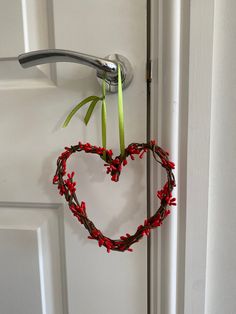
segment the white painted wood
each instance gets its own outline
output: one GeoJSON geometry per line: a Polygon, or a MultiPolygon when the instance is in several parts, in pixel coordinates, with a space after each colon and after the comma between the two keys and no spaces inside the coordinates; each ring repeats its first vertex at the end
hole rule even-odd
{"type": "MultiPolygon", "coordinates": [[[[158,105],[158,96],[159,90],[158,86],[159,74],[158,68],[159,69],[161,64],[160,59],[158,54],[159,46],[159,41],[160,29],[159,25],[160,17],[160,6],[159,1],[152,1],[151,8],[151,48],[152,70],[151,98],[151,135],[150,133],[151,138],[159,140],[158,124],[159,120],[158,117],[159,115],[158,110],[161,108],[158,105]]],[[[151,302],[150,307],[151,314],[155,314],[159,313],[161,304],[161,300],[160,296],[161,292],[161,286],[160,273],[161,275],[160,250],[159,241],[161,241],[161,234],[160,230],[157,230],[151,234],[150,267],[151,276],[150,277],[151,281],[150,285],[151,289],[150,290],[151,294],[150,299],[151,302]]],[[[151,213],[155,213],[154,212],[158,205],[157,199],[155,196],[158,188],[161,184],[159,167],[151,159],[150,184],[151,189],[150,193],[151,197],[151,213]]]]}
{"type": "MultiPolygon", "coordinates": [[[[57,157],[66,145],[76,144],[79,140],[101,145],[100,108],[96,108],[89,127],[85,127],[81,120],[85,112],[83,109],[65,130],[61,128],[62,123],[69,111],[83,98],[92,94],[101,94],[101,89],[96,80],[94,70],[74,64],[58,64],[56,76],[52,70],[48,75],[41,69],[24,70],[19,68],[15,60],[10,60],[6,55],[7,61],[0,61],[0,68],[5,63],[5,75],[0,76],[0,102],[1,106],[0,125],[0,140],[2,144],[0,170],[1,174],[0,187],[0,201],[15,204],[22,202],[26,204],[31,203],[34,209],[36,203],[45,204],[65,203],[52,183],[57,157]]],[[[146,84],[145,80],[146,58],[146,1],[142,0],[112,2],[106,0],[79,2],[74,0],[64,1],[47,2],[47,20],[48,34],[44,35],[51,47],[70,49],[103,57],[114,52],[120,53],[129,58],[134,67],[134,79],[131,85],[124,93],[126,133],[126,143],[146,141],[146,84]]],[[[87,240],[87,232],[78,224],[65,206],[64,230],[66,273],[67,277],[66,281],[68,300],[68,310],[69,314],[80,313],[118,313],[143,314],[146,310],[146,245],[145,240],[136,246],[133,254],[107,253],[93,242],[87,240]]],[[[121,177],[120,183],[114,184],[106,174],[101,159],[95,158],[87,159],[84,154],[72,160],[68,168],[75,168],[79,174],[78,180],[79,184],[78,197],[87,202],[87,210],[98,226],[110,236],[115,237],[128,231],[132,232],[144,221],[146,214],[146,177],[145,160],[130,163],[125,173],[121,177]]],[[[111,94],[108,98],[108,145],[118,154],[119,148],[118,137],[117,96],[111,94]]],[[[49,280],[53,275],[54,267],[50,268],[48,264],[40,262],[40,268],[49,280]]],[[[53,279],[52,287],[45,281],[51,292],[44,297],[45,303],[56,291],[57,282],[53,279]]],[[[49,308],[45,304],[43,314],[60,313],[61,309],[49,308]]],[[[34,26],[32,36],[39,38],[38,29],[34,26]]],[[[25,34],[24,39],[30,48],[30,37],[25,34]]],[[[23,216],[25,225],[30,222],[28,216],[23,216]]],[[[25,17],[33,9],[27,6],[25,17]]],[[[49,247],[41,249],[41,253],[50,251],[49,247]]],[[[39,41],[39,48],[44,48],[43,44],[39,41]]],[[[58,239],[57,245],[61,248],[62,244],[58,239]]],[[[41,237],[42,244],[48,242],[41,237]]],[[[6,211],[10,216],[10,208],[6,211]]],[[[67,313],[65,308],[63,314],[67,313]]]]}
{"type": "Polygon", "coordinates": [[[236,305],[235,273],[236,255],[236,227],[236,219],[234,199],[236,184],[236,166],[235,162],[236,154],[235,130],[236,124],[236,109],[235,105],[236,95],[235,91],[236,75],[236,63],[235,59],[236,47],[236,26],[235,15],[236,5],[235,1],[221,1],[215,0],[214,32],[213,55],[213,76],[212,99],[211,130],[210,161],[210,175],[208,232],[207,255],[207,265],[206,276],[207,280],[206,289],[206,305],[205,314],[235,313],[236,305]]]}
{"type": "Polygon", "coordinates": [[[178,147],[178,209],[177,236],[177,278],[176,297],[177,301],[176,308],[176,313],[180,314],[184,313],[185,299],[185,261],[186,227],[186,221],[187,209],[186,205],[187,199],[187,170],[188,148],[188,117],[189,95],[189,90],[188,86],[189,82],[189,45],[190,23],[190,2],[187,0],[182,0],[181,5],[180,32],[180,74],[179,97],[179,128],[178,132],[179,136],[178,147]]]}
{"type": "Polygon", "coordinates": [[[190,46],[189,69],[189,97],[188,120],[187,180],[186,211],[186,244],[185,267],[185,313],[204,313],[205,303],[206,267],[207,243],[207,229],[209,198],[209,168],[210,146],[210,128],[211,106],[212,76],[213,40],[213,36],[214,0],[206,2],[201,0],[190,5],[190,46]]]}
{"type": "MultiPolygon", "coordinates": [[[[47,5],[47,1],[45,0],[38,1],[34,0],[22,0],[22,9],[24,32],[24,40],[25,52],[41,49],[45,49],[49,48],[50,44],[49,39],[49,25],[52,21],[53,15],[48,9],[49,5],[47,5]]],[[[49,0],[48,3],[51,3],[51,0],[49,0]]]]}
{"type": "Polygon", "coordinates": [[[53,48],[55,45],[54,38],[53,5],[51,0],[31,1],[23,0],[21,1],[4,1],[1,5],[2,9],[0,12],[0,34],[2,39],[0,43],[0,89],[11,89],[49,87],[55,86],[56,76],[56,72],[55,65],[43,65],[23,71],[16,59],[19,54],[24,52],[41,49],[53,48]]]}
{"type": "MultiPolygon", "coordinates": [[[[171,152],[170,158],[178,165],[179,117],[179,96],[180,75],[179,71],[180,67],[179,59],[180,47],[180,2],[164,1],[159,1],[157,7],[157,16],[154,12],[153,37],[153,49],[152,53],[154,61],[154,73],[152,91],[152,137],[157,137],[159,144],[171,152]]],[[[154,236],[152,248],[153,252],[152,267],[154,274],[152,304],[152,313],[176,313],[177,294],[176,290],[177,284],[177,227],[178,209],[173,209],[172,214],[154,236]]],[[[156,175],[153,175],[153,195],[158,189],[157,185],[161,186],[165,181],[162,171],[153,164],[156,175]]],[[[175,173],[178,187],[178,167],[175,173]]],[[[158,205],[155,200],[152,207],[156,208],[158,205]]]]}
{"type": "Polygon", "coordinates": [[[59,214],[63,214],[57,206],[39,206],[29,207],[33,204],[2,203],[0,210],[0,231],[3,236],[1,239],[1,246],[3,250],[4,258],[1,262],[1,267],[2,277],[6,279],[1,281],[1,295],[4,299],[0,307],[2,313],[16,313],[16,309],[18,309],[17,313],[30,313],[31,309],[35,308],[34,312],[43,314],[50,313],[63,313],[66,308],[63,286],[64,266],[62,257],[64,253],[63,242],[60,238],[60,233],[64,230],[59,230],[60,224],[59,214]],[[33,291],[37,292],[33,300],[27,301],[33,291]],[[15,295],[16,302],[11,303],[7,296],[13,299],[15,295]],[[14,295],[8,294],[12,287],[14,295]],[[5,278],[7,272],[8,280],[5,278]],[[9,247],[8,244],[8,236],[9,238],[9,247]],[[17,248],[13,247],[17,244],[17,248]]]}
{"type": "MultiPolygon", "coordinates": [[[[156,77],[154,68],[153,109],[153,133],[158,132],[162,143],[167,144],[177,163],[178,208],[176,212],[160,231],[153,240],[153,250],[152,267],[154,278],[152,285],[153,289],[152,313],[177,313],[181,314],[204,313],[205,309],[206,264],[207,252],[207,234],[209,191],[209,173],[211,113],[211,98],[212,74],[214,1],[184,1],[159,1],[157,9],[158,23],[153,23],[155,44],[153,48],[154,64],[158,64],[158,73],[156,77]],[[158,62],[154,59],[158,51],[158,62]],[[154,127],[156,122],[159,127],[154,127]],[[199,148],[204,153],[199,153],[199,148]]],[[[160,173],[157,171],[157,176],[153,175],[153,190],[160,179],[160,173]]]]}
{"type": "Polygon", "coordinates": [[[0,274],[0,281],[5,284],[0,285],[0,295],[1,313],[17,313],[21,314],[30,313],[34,313],[38,314],[42,313],[39,269],[37,239],[37,232],[28,230],[0,230],[0,249],[1,253],[0,266],[1,269],[0,274]]]}
{"type": "Polygon", "coordinates": [[[30,88],[44,88],[55,87],[54,78],[54,68],[52,65],[51,67],[47,66],[31,68],[26,71],[22,71],[20,64],[19,64],[14,57],[13,59],[8,59],[0,61],[0,90],[6,90],[6,89],[10,90],[30,88]]]}
{"type": "Polygon", "coordinates": [[[16,57],[24,48],[24,42],[23,23],[21,5],[21,1],[17,0],[10,0],[12,1],[5,0],[1,0],[0,7],[1,5],[0,12],[0,36],[1,40],[0,41],[0,59],[5,58],[16,57]]]}

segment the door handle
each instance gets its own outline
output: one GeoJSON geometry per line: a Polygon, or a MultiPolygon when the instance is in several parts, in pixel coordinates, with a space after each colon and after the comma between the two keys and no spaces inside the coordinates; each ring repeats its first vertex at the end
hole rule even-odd
{"type": "Polygon", "coordinates": [[[120,65],[121,73],[123,89],[129,86],[132,80],[133,76],[133,70],[131,65],[128,59],[123,56],[119,54],[115,54],[109,55],[104,58],[100,58],[86,54],[81,53],[67,50],[57,49],[47,49],[45,50],[41,50],[24,53],[18,56],[18,60],[22,67],[26,68],[42,64],[60,62],[71,62],[86,65],[95,69],[97,73],[97,77],[100,84],[104,78],[106,82],[106,89],[110,92],[114,93],[117,92],[118,86],[118,62],[120,65]]]}

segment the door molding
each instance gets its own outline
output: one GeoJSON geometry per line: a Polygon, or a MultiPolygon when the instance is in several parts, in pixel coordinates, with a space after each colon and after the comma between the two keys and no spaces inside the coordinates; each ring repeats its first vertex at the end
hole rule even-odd
{"type": "Polygon", "coordinates": [[[49,313],[56,314],[68,314],[68,308],[66,282],[65,255],[63,208],[60,204],[27,203],[13,202],[0,202],[0,230],[12,230],[20,232],[22,230],[24,231],[29,230],[35,232],[37,239],[37,245],[38,251],[37,257],[39,265],[39,272],[40,292],[42,311],[43,314],[49,313]]]}
{"type": "MultiPolygon", "coordinates": [[[[161,146],[170,150],[172,159],[177,165],[175,173],[177,184],[177,208],[173,210],[171,216],[158,231],[152,235],[151,248],[151,314],[163,314],[204,313],[205,303],[206,268],[207,246],[207,224],[208,220],[210,139],[212,71],[214,23],[214,0],[206,2],[202,0],[198,1],[180,0],[174,2],[169,0],[161,0],[152,2],[152,49],[153,71],[151,118],[151,137],[156,138],[161,146]],[[199,147],[203,153],[199,154],[199,147]]],[[[151,192],[154,196],[158,185],[161,186],[162,177],[155,165],[151,165],[151,192]]],[[[152,200],[152,209],[157,207],[156,200],[152,200]]]]}

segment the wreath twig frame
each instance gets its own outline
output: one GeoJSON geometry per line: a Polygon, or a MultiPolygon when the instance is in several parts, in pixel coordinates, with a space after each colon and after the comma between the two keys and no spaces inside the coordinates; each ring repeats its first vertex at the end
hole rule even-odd
{"type": "Polygon", "coordinates": [[[169,206],[176,206],[176,199],[172,195],[172,191],[176,185],[173,170],[175,166],[173,162],[169,160],[169,154],[167,152],[157,145],[155,141],[151,141],[147,143],[132,143],[125,149],[124,154],[121,154],[113,158],[113,152],[102,147],[94,146],[89,143],[83,144],[80,141],[78,145],[67,147],[65,147],[65,151],[57,158],[57,167],[55,175],[52,182],[57,185],[60,195],[64,196],[72,213],[84,227],[89,231],[89,239],[98,241],[98,245],[106,248],[108,253],[112,250],[121,252],[128,251],[132,251],[131,246],[145,236],[149,236],[151,230],[156,228],[162,225],[163,221],[170,213],[169,206]],[[145,220],[144,223],[138,226],[136,232],[132,235],[127,233],[118,239],[112,239],[104,235],[89,218],[86,209],[86,205],[84,201],[79,202],[79,201],[76,195],[76,183],[74,180],[74,172],[70,173],[67,173],[67,161],[72,154],[81,152],[83,151],[88,154],[94,154],[105,160],[105,165],[107,172],[111,177],[111,181],[118,182],[123,167],[127,165],[127,159],[135,160],[134,159],[137,154],[141,160],[145,153],[149,151],[155,160],[157,162],[165,169],[167,177],[167,181],[161,190],[157,191],[157,196],[160,200],[160,206],[153,215],[145,220]]]}

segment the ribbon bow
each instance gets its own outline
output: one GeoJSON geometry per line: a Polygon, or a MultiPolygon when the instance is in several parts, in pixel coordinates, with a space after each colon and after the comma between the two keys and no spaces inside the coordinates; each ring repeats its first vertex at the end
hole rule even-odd
{"type": "MultiPolygon", "coordinates": [[[[106,98],[106,85],[105,80],[103,80],[102,89],[102,97],[96,96],[90,96],[81,101],[79,104],[74,107],[67,117],[62,127],[67,127],[67,126],[72,118],[80,108],[89,103],[90,105],[84,118],[84,123],[87,125],[95,108],[99,101],[103,102],[102,103],[101,113],[102,133],[102,145],[106,150],[106,133],[107,121],[106,98]]],[[[120,148],[120,152],[123,157],[125,152],[124,127],[124,122],[123,101],[122,82],[120,64],[118,64],[118,110],[119,128],[120,148]]],[[[105,160],[105,155],[103,157],[105,160]]]]}

